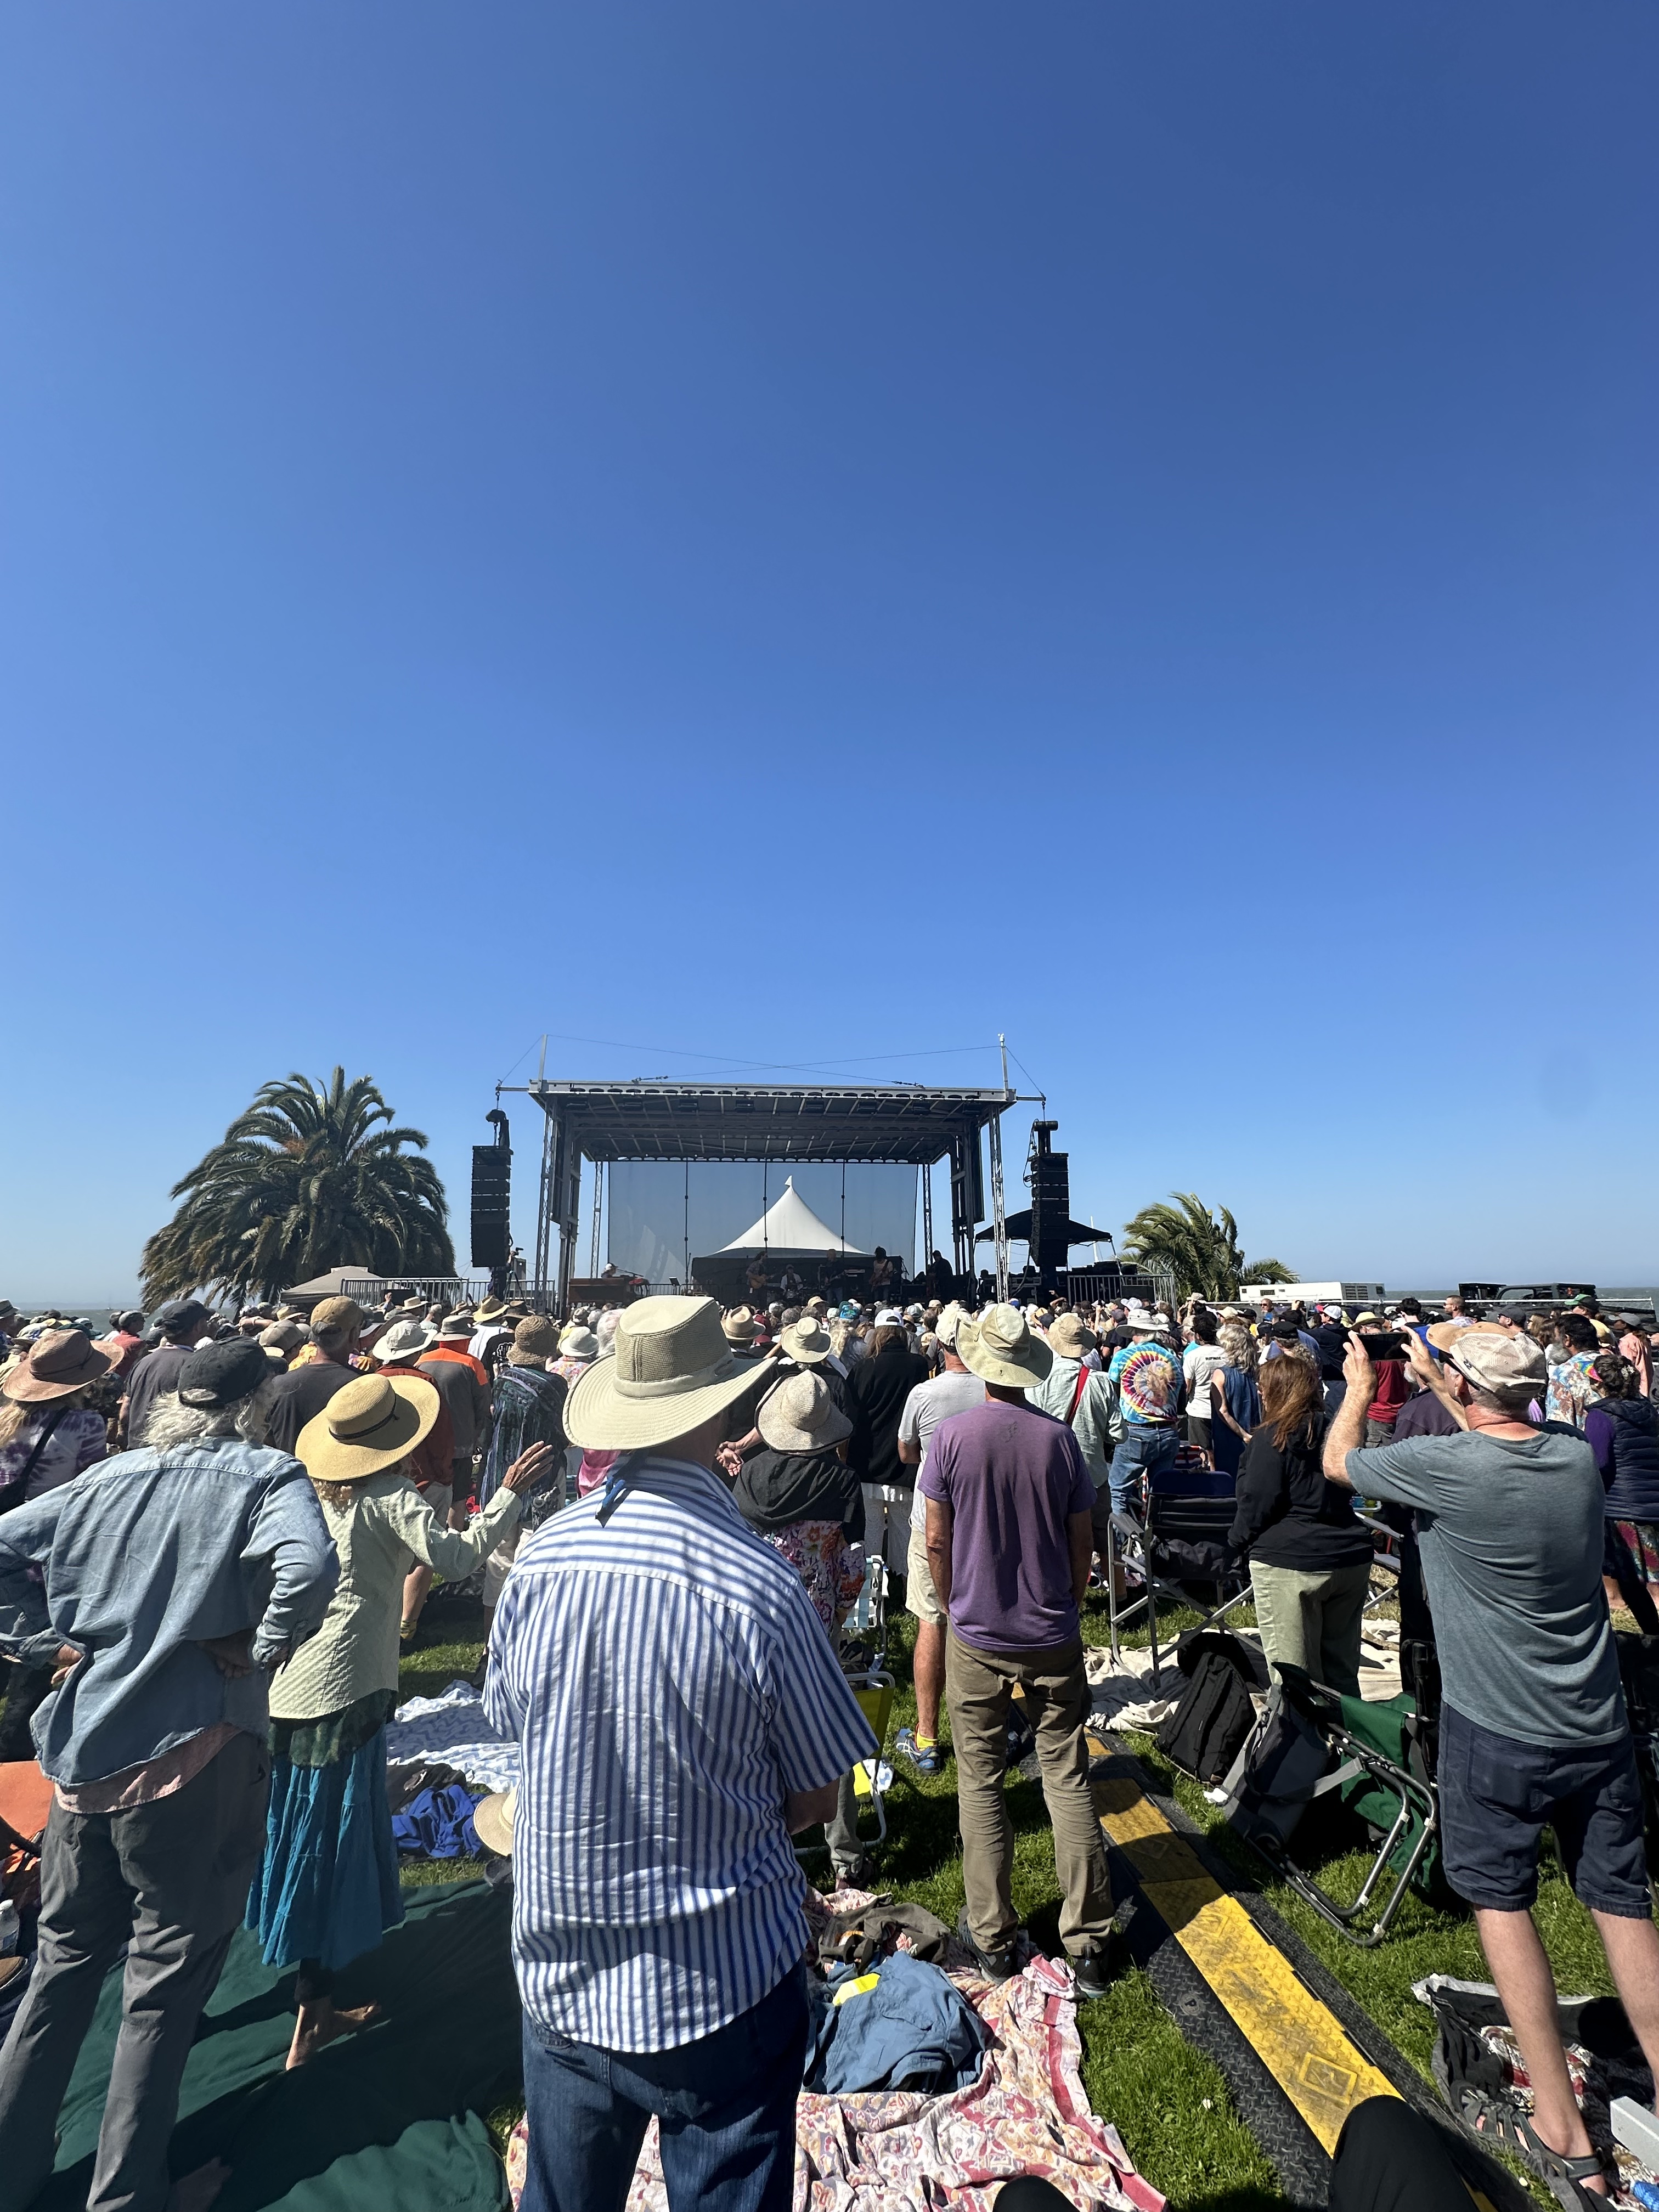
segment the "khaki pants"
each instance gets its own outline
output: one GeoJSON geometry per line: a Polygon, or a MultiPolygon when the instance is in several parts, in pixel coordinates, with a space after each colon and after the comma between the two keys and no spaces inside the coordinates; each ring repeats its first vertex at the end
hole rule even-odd
{"type": "Polygon", "coordinates": [[[1063,1943],[1075,1955],[1105,1945],[1110,1932],[1113,1910],[1109,1870],[1090,1786],[1085,1730],[1091,1704],[1080,1639],[1055,1649],[1010,1656],[985,1652],[962,1644],[951,1631],[946,1640],[946,1698],[957,1764],[968,1925],[981,1949],[998,1950],[1012,1942],[1018,1924],[1010,1891],[1014,1840],[1003,1786],[1007,1729],[1015,1685],[1024,1689],[1025,1712],[1035,1730],[1043,1793],[1054,1832],[1057,1876],[1063,1895],[1060,1926],[1063,1943]]]}
{"type": "Polygon", "coordinates": [[[1279,1665],[1293,1665],[1339,1694],[1358,1696],[1364,1607],[1369,1592],[1370,1565],[1363,1560],[1350,1566],[1316,1572],[1252,1562],[1249,1573],[1264,1655],[1275,1680],[1279,1665]]]}

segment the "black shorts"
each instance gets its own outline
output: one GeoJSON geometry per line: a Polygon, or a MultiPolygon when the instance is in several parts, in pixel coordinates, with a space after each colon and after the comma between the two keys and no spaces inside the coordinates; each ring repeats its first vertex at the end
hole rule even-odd
{"type": "Polygon", "coordinates": [[[1484,1729],[1447,1706],[1443,1709],[1437,1763],[1444,1871],[1452,1890],[1473,1906],[1498,1911],[1526,1911],[1536,1901],[1539,1848],[1543,1826],[1553,1826],[1570,1882],[1585,1907],[1620,1917],[1646,1918],[1652,1910],[1644,1852],[1643,1797],[1633,1743],[1628,1733],[1611,1745],[1547,1747],[1521,1742],[1484,1729]]]}

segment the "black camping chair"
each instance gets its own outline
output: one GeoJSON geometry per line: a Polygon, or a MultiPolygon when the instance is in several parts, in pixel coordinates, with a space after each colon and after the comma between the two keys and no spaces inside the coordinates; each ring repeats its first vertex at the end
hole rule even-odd
{"type": "Polygon", "coordinates": [[[1158,1633],[1158,1601],[1200,1612],[1200,1627],[1213,1627],[1251,1598],[1247,1566],[1227,1542],[1236,1510],[1233,1478],[1182,1452],[1171,1468],[1143,1480],[1140,1514],[1113,1512],[1109,1521],[1107,1559],[1109,1635],[1114,1663],[1119,1662],[1119,1630],[1144,1615],[1148,1622],[1154,1686],[1161,1678],[1158,1633]],[[1143,1584],[1140,1595],[1121,1605],[1115,1598],[1121,1568],[1136,1571],[1143,1584]],[[1211,1588],[1213,1601],[1206,1607],[1193,1594],[1193,1583],[1211,1588]]]}

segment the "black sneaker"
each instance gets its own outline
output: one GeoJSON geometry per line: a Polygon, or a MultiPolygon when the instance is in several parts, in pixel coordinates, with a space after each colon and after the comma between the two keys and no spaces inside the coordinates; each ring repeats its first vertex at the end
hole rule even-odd
{"type": "Polygon", "coordinates": [[[1103,1996],[1122,1969],[1124,1956],[1121,1940],[1115,1934],[1106,1945],[1070,1957],[1077,1996],[1083,2002],[1103,1996]]]}
{"type": "Polygon", "coordinates": [[[969,1929],[964,1911],[957,1923],[957,1934],[974,1958],[985,1978],[994,1984],[1000,1984],[1012,1978],[1018,1972],[1012,1942],[994,1949],[982,1949],[975,1940],[969,1929]]]}

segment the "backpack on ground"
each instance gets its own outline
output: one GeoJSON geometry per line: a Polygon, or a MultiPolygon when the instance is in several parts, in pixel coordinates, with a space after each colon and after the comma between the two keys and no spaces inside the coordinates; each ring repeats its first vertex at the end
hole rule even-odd
{"type": "Polygon", "coordinates": [[[1212,1630],[1183,1638],[1176,1651],[1177,1664],[1188,1680],[1176,1707],[1160,1725],[1155,1738],[1159,1753],[1206,1786],[1213,1785],[1230,1771],[1256,1723],[1249,1687],[1251,1672],[1248,1652],[1229,1632],[1212,1630]]]}
{"type": "Polygon", "coordinates": [[[1316,1797],[1343,1785],[1361,1771],[1352,1760],[1330,1771],[1334,1756],[1324,1737],[1306,1714],[1285,1698],[1282,1683],[1275,1683],[1269,1691],[1267,1705],[1221,1785],[1225,1794],[1223,1814],[1233,1828],[1272,1862],[1279,1861],[1309,1804],[1316,1797]]]}

